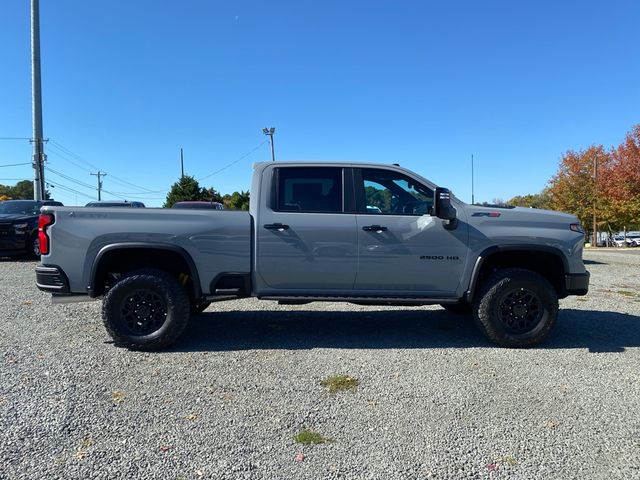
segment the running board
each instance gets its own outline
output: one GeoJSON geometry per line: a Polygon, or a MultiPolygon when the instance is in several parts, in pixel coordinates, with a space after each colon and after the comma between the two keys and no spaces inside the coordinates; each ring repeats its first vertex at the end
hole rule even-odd
{"type": "Polygon", "coordinates": [[[363,297],[341,296],[259,296],[258,299],[277,301],[281,304],[286,305],[300,305],[313,302],[347,302],[360,305],[381,306],[401,305],[408,306],[417,306],[439,304],[453,304],[458,303],[460,299],[452,297],[439,298],[403,297],[363,297]]]}

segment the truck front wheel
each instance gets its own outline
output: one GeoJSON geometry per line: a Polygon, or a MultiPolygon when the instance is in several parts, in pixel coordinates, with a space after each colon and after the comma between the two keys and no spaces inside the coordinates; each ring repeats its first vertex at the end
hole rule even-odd
{"type": "Polygon", "coordinates": [[[534,346],[542,341],[548,334],[555,323],[558,312],[558,300],[556,291],[544,277],[529,270],[510,268],[496,271],[483,282],[473,305],[474,318],[481,331],[492,341],[501,346],[518,348],[534,346]]]}
{"type": "Polygon", "coordinates": [[[128,273],[112,287],[105,296],[102,307],[103,323],[116,345],[138,350],[154,350],[163,348],[174,342],[186,328],[190,314],[190,303],[186,292],[176,279],[167,273],[159,270],[146,269],[128,273]]]}

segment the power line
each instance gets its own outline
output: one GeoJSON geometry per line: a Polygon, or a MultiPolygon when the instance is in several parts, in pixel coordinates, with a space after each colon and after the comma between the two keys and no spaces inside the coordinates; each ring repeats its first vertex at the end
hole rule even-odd
{"type": "Polygon", "coordinates": [[[268,142],[268,140],[266,140],[261,143],[245,154],[236,160],[213,172],[205,176],[198,178],[198,181],[201,181],[212,176],[217,174],[234,165],[246,158],[252,154],[268,142]]]}
{"type": "MultiPolygon", "coordinates": [[[[97,166],[89,162],[80,156],[76,154],[66,147],[58,142],[54,140],[50,140],[51,144],[55,147],[60,151],[73,158],[89,166],[94,170],[102,170],[97,166]]],[[[159,193],[166,192],[169,190],[155,191],[146,188],[139,185],[134,184],[118,177],[112,174],[110,174],[111,179],[116,183],[124,184],[127,186],[142,190],[148,193],[159,193]]],[[[65,159],[69,162],[76,164],[68,159],[67,159],[65,159]]],[[[86,170],[90,173],[92,171],[86,170]]]]}
{"type": "Polygon", "coordinates": [[[61,188],[61,189],[77,195],[80,195],[88,198],[92,200],[95,198],[92,196],[76,190],[72,188],[57,182],[47,181],[46,183],[56,188],[61,188]]]}
{"type": "Polygon", "coordinates": [[[47,170],[52,173],[65,179],[91,190],[95,190],[95,186],[85,183],[58,171],[53,169],[52,168],[47,166],[47,170]]]}
{"type": "Polygon", "coordinates": [[[31,140],[31,138],[27,137],[0,137],[0,140],[31,140]]]}
{"type": "Polygon", "coordinates": [[[16,166],[31,165],[31,162],[23,162],[25,163],[8,164],[4,165],[0,165],[0,167],[12,167],[16,166]]]}
{"type": "Polygon", "coordinates": [[[83,158],[73,152],[63,145],[56,141],[49,139],[49,143],[56,146],[60,150],[64,152],[68,155],[85,164],[89,166],[94,170],[100,170],[100,168],[92,164],[83,158]]]}
{"type": "Polygon", "coordinates": [[[71,164],[83,170],[88,173],[92,172],[91,171],[91,170],[73,161],[66,157],[66,155],[61,149],[59,153],[55,151],[56,150],[59,150],[55,145],[51,144],[49,146],[54,148],[55,150],[51,150],[50,148],[49,152],[71,164]]]}

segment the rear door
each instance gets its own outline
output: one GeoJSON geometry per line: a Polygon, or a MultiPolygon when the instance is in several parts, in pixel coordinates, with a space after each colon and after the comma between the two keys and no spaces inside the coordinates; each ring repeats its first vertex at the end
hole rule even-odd
{"type": "MultiPolygon", "coordinates": [[[[357,235],[354,208],[348,206],[344,196],[352,198],[352,182],[345,182],[345,168],[330,166],[279,166],[271,170],[271,195],[261,199],[261,206],[256,226],[256,259],[257,285],[259,292],[282,293],[310,293],[312,289],[326,294],[352,289],[355,281],[357,262],[357,235]],[[344,195],[347,188],[351,194],[344,195]]],[[[269,176],[269,170],[265,170],[262,182],[269,176]]]]}
{"type": "Polygon", "coordinates": [[[359,257],[358,269],[355,290],[373,290],[404,295],[447,296],[455,295],[463,272],[467,253],[467,224],[460,221],[455,229],[445,229],[445,221],[431,215],[435,190],[397,171],[374,168],[354,169],[359,257]]]}

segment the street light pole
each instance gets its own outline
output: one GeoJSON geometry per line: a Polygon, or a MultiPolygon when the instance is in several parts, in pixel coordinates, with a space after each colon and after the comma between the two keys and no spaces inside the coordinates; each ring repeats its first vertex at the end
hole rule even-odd
{"type": "Polygon", "coordinates": [[[271,152],[272,156],[272,161],[275,161],[275,156],[274,143],[273,136],[275,132],[275,128],[272,127],[268,128],[264,127],[262,131],[266,135],[270,137],[271,152]]]}
{"type": "Polygon", "coordinates": [[[597,246],[597,220],[596,216],[597,202],[597,183],[598,179],[597,174],[597,163],[598,157],[597,152],[594,156],[593,164],[594,176],[594,187],[593,210],[593,247],[596,248],[597,246]]]}

